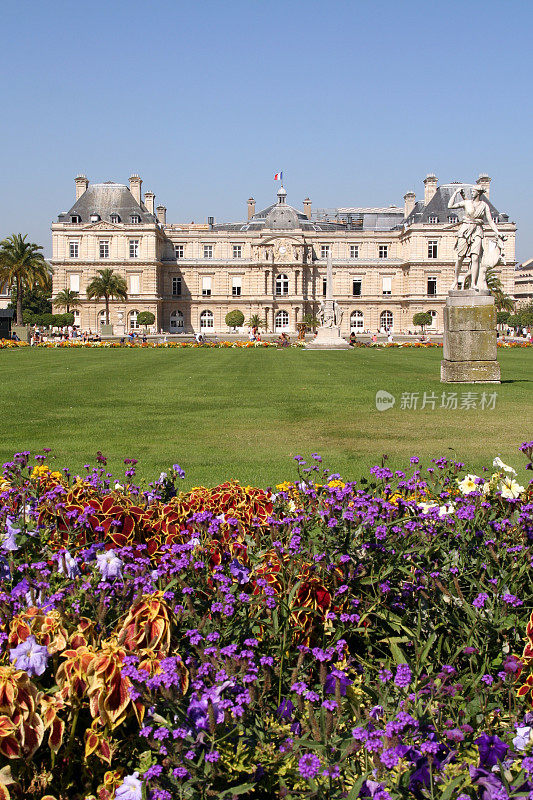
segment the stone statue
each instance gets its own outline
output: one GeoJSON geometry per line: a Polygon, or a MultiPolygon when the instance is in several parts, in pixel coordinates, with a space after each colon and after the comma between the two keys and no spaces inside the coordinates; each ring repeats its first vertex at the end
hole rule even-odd
{"type": "Polygon", "coordinates": [[[455,290],[459,288],[459,278],[464,261],[469,261],[470,288],[476,291],[486,290],[485,270],[481,269],[484,250],[484,236],[483,225],[488,224],[498,237],[497,245],[501,255],[503,238],[493,220],[487,202],[483,199],[484,187],[475,184],[472,188],[472,199],[467,199],[462,188],[456,190],[451,197],[447,207],[451,209],[464,209],[464,218],[457,235],[456,246],[455,281],[450,290],[455,290]],[[463,197],[461,201],[455,202],[458,193],[463,197]]]}
{"type": "Polygon", "coordinates": [[[335,314],[334,309],[329,307],[327,303],[321,300],[317,316],[321,327],[328,328],[332,328],[336,324],[335,319],[335,314]]]}
{"type": "Polygon", "coordinates": [[[344,313],[337,301],[334,301],[334,322],[335,326],[340,327],[344,313]]]}

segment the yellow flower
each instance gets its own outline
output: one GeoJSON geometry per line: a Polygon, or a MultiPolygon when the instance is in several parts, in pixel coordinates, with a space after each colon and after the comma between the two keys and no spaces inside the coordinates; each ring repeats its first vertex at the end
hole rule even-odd
{"type": "Polygon", "coordinates": [[[335,479],[334,480],[330,480],[326,485],[331,488],[343,488],[345,487],[345,483],[339,480],[335,479]]]}

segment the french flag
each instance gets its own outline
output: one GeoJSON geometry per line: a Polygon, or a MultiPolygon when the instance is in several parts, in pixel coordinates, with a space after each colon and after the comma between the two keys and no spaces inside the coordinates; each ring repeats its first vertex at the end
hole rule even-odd
{"type": "Polygon", "coordinates": [[[281,172],[275,174],[274,179],[276,181],[282,181],[283,179],[283,173],[281,172]]]}

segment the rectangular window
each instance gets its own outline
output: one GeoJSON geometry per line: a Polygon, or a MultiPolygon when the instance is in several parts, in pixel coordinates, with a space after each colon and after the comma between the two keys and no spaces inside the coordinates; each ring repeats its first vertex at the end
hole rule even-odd
{"type": "Polygon", "coordinates": [[[437,295],[437,277],[433,276],[428,276],[427,281],[427,292],[428,296],[433,296],[437,295]]]}
{"type": "Polygon", "coordinates": [[[383,277],[382,282],[382,294],[385,295],[391,295],[392,291],[392,278],[390,277],[383,277]]]}
{"type": "Polygon", "coordinates": [[[385,244],[381,244],[380,243],[378,252],[380,260],[381,259],[387,259],[388,257],[389,246],[385,244]]]}
{"type": "Polygon", "coordinates": [[[358,244],[356,245],[350,245],[350,257],[351,259],[355,259],[359,258],[359,246],[358,244]]]}
{"type": "Polygon", "coordinates": [[[242,288],[242,281],[241,277],[234,276],[232,279],[232,294],[235,298],[241,296],[242,288]]]}
{"type": "Polygon", "coordinates": [[[322,293],[323,297],[326,297],[327,291],[327,278],[324,277],[322,280],[322,293]]]}
{"type": "Polygon", "coordinates": [[[233,247],[233,258],[242,258],[242,245],[238,244],[234,244],[233,247]]]}
{"type": "Polygon", "coordinates": [[[172,279],[172,296],[181,296],[182,292],[182,281],[181,276],[173,276],[172,279]]]}
{"type": "Polygon", "coordinates": [[[362,283],[361,279],[353,279],[352,284],[352,296],[357,297],[361,296],[362,292],[362,283]]]}
{"type": "Polygon", "coordinates": [[[427,254],[428,259],[437,259],[438,244],[438,240],[428,240],[428,256],[427,254]]]}
{"type": "Polygon", "coordinates": [[[129,239],[129,258],[139,258],[139,239],[129,239]]]}
{"type": "MultiPolygon", "coordinates": [[[[202,296],[207,297],[211,296],[212,288],[212,278],[209,276],[203,276],[202,279],[202,296]]],[[[208,246],[211,247],[213,246],[208,246]]]]}
{"type": "Polygon", "coordinates": [[[203,245],[203,257],[206,258],[213,258],[213,245],[203,245]]]}
{"type": "Polygon", "coordinates": [[[322,259],[326,259],[330,254],[330,246],[329,244],[321,245],[321,257],[322,259]]]}
{"type": "Polygon", "coordinates": [[[140,275],[129,275],[129,293],[133,295],[140,295],[140,275]]]}
{"type": "Polygon", "coordinates": [[[184,245],[182,244],[177,244],[173,247],[175,248],[175,255],[176,259],[183,259],[184,257],[184,245]]]}
{"type": "Polygon", "coordinates": [[[79,274],[71,274],[69,277],[70,291],[74,291],[79,293],[80,289],[80,278],[79,274]]]}
{"type": "Polygon", "coordinates": [[[99,255],[100,259],[109,258],[109,241],[107,240],[100,240],[99,243],[99,255]]]}
{"type": "Polygon", "coordinates": [[[69,258],[78,258],[79,256],[79,242],[76,240],[71,240],[69,243],[69,258]]]}

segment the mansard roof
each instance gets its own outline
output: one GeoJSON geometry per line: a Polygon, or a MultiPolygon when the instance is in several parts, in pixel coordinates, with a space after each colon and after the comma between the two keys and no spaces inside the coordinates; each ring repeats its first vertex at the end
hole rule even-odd
{"type": "Polygon", "coordinates": [[[91,222],[91,215],[98,214],[103,221],[110,222],[112,214],[118,214],[121,222],[129,224],[131,215],[139,215],[142,223],[152,223],[156,221],[156,217],[148,212],[144,204],[137,203],[129,189],[126,185],[110,181],[103,183],[90,184],[86,190],[67,213],[59,214],[58,222],[70,222],[73,215],[81,218],[81,223],[87,224],[91,222]]]}
{"type": "MultiPolygon", "coordinates": [[[[453,193],[458,189],[464,189],[467,196],[473,184],[456,182],[454,183],[444,184],[438,187],[434,195],[426,206],[420,201],[416,203],[412,211],[405,221],[408,224],[419,223],[428,223],[436,218],[439,223],[449,223],[449,217],[456,217],[461,221],[464,215],[463,209],[452,209],[448,208],[448,203],[453,193]]],[[[498,211],[485,194],[484,199],[488,205],[493,217],[506,215],[500,215],[498,211]]]]}

